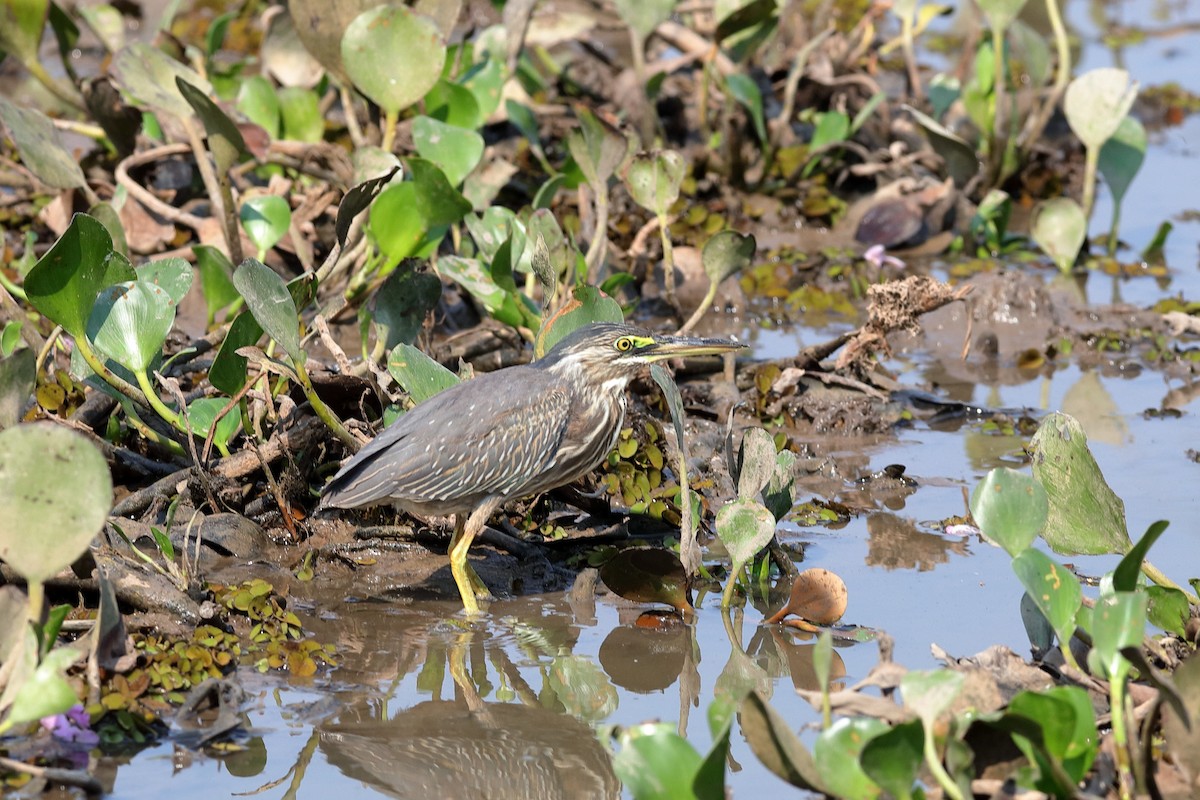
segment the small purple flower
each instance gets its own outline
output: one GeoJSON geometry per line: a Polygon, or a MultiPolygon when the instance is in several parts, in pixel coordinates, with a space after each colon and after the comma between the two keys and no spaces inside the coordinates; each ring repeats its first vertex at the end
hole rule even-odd
{"type": "Polygon", "coordinates": [[[881,244],[876,244],[867,249],[862,257],[869,263],[878,268],[885,266],[900,268],[906,267],[906,263],[901,259],[886,254],[885,247],[881,244]]]}
{"type": "Polygon", "coordinates": [[[96,746],[99,742],[99,735],[90,729],[91,720],[89,715],[80,703],[63,713],[42,718],[41,725],[56,738],[66,742],[76,743],[88,747],[96,746]]]}

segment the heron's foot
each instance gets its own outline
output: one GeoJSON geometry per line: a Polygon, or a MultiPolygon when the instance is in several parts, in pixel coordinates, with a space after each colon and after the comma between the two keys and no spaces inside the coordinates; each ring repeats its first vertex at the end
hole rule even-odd
{"type": "Polygon", "coordinates": [[[463,557],[462,561],[451,558],[451,571],[462,600],[464,608],[468,615],[473,616],[481,613],[478,604],[479,600],[489,601],[493,598],[487,586],[463,557]]]}
{"type": "Polygon", "coordinates": [[[467,562],[466,566],[467,577],[476,599],[483,601],[490,601],[495,599],[487,586],[478,575],[476,571],[467,562]]]}

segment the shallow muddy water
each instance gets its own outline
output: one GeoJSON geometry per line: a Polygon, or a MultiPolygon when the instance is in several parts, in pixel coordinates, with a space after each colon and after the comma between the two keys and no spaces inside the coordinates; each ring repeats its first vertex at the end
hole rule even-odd
{"type": "MultiPolygon", "coordinates": [[[[659,630],[636,627],[638,611],[611,595],[574,605],[564,594],[497,601],[485,622],[467,623],[455,614],[457,601],[399,603],[372,599],[387,586],[385,578],[368,576],[316,601],[299,600],[298,612],[319,641],[337,643],[339,667],[309,679],[239,674],[249,695],[247,751],[223,759],[178,755],[167,742],[112,768],[115,798],[300,797],[607,797],[622,793],[596,729],[657,719],[679,724],[702,753],[710,741],[705,714],[722,671],[731,665],[758,674],[778,710],[798,729],[818,716],[792,689],[813,687],[809,637],[759,626],[765,610],[749,607],[726,627],[714,595],[702,599],[696,624],[659,630]]],[[[1006,554],[972,536],[946,535],[934,522],[966,512],[966,497],[992,466],[1018,466],[1023,438],[983,434],[977,421],[961,420],[935,426],[920,422],[871,441],[825,440],[825,454],[847,456],[865,473],[902,463],[917,486],[903,493],[873,495],[846,480],[837,486],[838,499],[861,510],[842,528],[783,526],[783,539],[804,544],[804,566],[820,566],[840,574],[850,590],[845,621],[884,630],[896,638],[895,660],[911,668],[933,667],[932,642],[962,657],[1001,643],[1024,655],[1028,649],[1018,610],[1021,591],[1006,554]]],[[[1075,363],[1020,383],[958,383],[953,399],[990,408],[1039,414],[1061,408],[1080,417],[1105,477],[1126,505],[1131,536],[1136,540],[1151,522],[1164,518],[1173,524],[1149,558],[1179,583],[1200,573],[1200,528],[1195,524],[1200,468],[1185,451],[1200,447],[1200,424],[1189,387],[1154,370],[1084,369],[1075,363]],[[1156,418],[1143,411],[1177,406],[1183,416],[1156,418]]],[[[1165,218],[1177,223],[1166,247],[1169,282],[1090,275],[1086,292],[1091,303],[1128,302],[1142,307],[1174,294],[1194,301],[1200,294],[1200,223],[1176,218],[1196,206],[1200,181],[1200,116],[1192,115],[1181,125],[1151,134],[1151,150],[1125,201],[1121,233],[1136,253],[1165,218]]],[[[1078,70],[1117,63],[1145,85],[1173,80],[1200,92],[1200,8],[1191,3],[1134,2],[1092,6],[1073,1],[1067,7],[1068,22],[1083,41],[1078,70]],[[1104,16],[1177,34],[1154,35],[1114,52],[1102,44],[1097,19],[1104,16]]],[[[735,725],[728,782],[737,797],[787,790],[750,752],[735,725]]],[[[753,358],[782,358],[838,329],[831,326],[749,331],[753,358]]],[[[919,350],[897,354],[888,365],[907,386],[944,385],[942,365],[919,350]]],[[[864,677],[877,660],[877,647],[867,642],[837,648],[847,685],[864,677]]],[[[1080,573],[1100,576],[1116,558],[1073,558],[1080,573]]],[[[1094,216],[1093,235],[1106,229],[1111,208],[1102,192],[1094,216]]],[[[814,497],[802,480],[799,501],[814,497]]]]}

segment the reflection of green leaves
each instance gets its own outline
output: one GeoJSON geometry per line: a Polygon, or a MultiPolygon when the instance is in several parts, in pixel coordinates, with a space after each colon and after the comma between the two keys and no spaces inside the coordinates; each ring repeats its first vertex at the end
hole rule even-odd
{"type": "Polygon", "coordinates": [[[633,547],[620,550],[600,568],[600,576],[608,588],[619,596],[637,603],[665,603],[682,612],[693,610],[689,598],[687,575],[678,557],[671,551],[656,547],[633,547]]]}
{"type": "Polygon", "coordinates": [[[0,96],[0,116],[20,154],[22,163],[41,181],[51,187],[60,189],[84,187],[86,182],[80,165],[60,143],[52,121],[38,110],[19,106],[0,96]]]}
{"type": "Polygon", "coordinates": [[[105,459],[95,446],[82,436],[67,429],[47,423],[15,426],[0,434],[0,558],[32,583],[41,583],[68,566],[83,554],[107,517],[112,501],[112,483],[105,459]]]}
{"type": "Polygon", "coordinates": [[[260,327],[295,361],[301,361],[305,356],[301,346],[296,305],[283,279],[271,269],[255,259],[246,259],[236,270],[233,277],[234,284],[244,299],[247,307],[260,327]]]}
{"type": "Polygon", "coordinates": [[[393,115],[413,104],[423,97],[440,77],[446,56],[446,49],[440,32],[433,21],[400,5],[381,5],[359,14],[347,27],[341,43],[342,60],[347,73],[357,88],[386,112],[393,115]]]}
{"type": "Polygon", "coordinates": [[[392,350],[387,365],[389,372],[403,390],[417,403],[423,402],[458,383],[460,378],[413,345],[401,343],[392,350]]]}
{"type": "Polygon", "coordinates": [[[1073,199],[1060,197],[1039,202],[1033,210],[1030,228],[1031,237],[1051,258],[1063,273],[1070,271],[1086,238],[1087,230],[1087,221],[1084,210],[1073,199]]]}
{"type": "Polygon", "coordinates": [[[581,655],[563,655],[554,659],[547,676],[546,687],[552,691],[567,712],[571,715],[588,722],[594,722],[605,719],[616,710],[618,703],[617,691],[601,668],[589,658],[581,655]]]}
{"type": "Polygon", "coordinates": [[[135,373],[147,370],[159,354],[174,323],[176,304],[163,288],[142,280],[135,280],[114,285],[101,292],[92,310],[88,323],[88,337],[102,353],[135,373]]]}
{"type": "Polygon", "coordinates": [[[291,209],[287,200],[279,195],[257,195],[244,200],[240,210],[240,217],[243,228],[258,252],[260,259],[284,237],[291,223],[291,209]]]}
{"type": "Polygon", "coordinates": [[[1038,482],[1029,476],[1008,468],[998,468],[991,471],[977,486],[971,498],[971,513],[985,536],[991,541],[1001,546],[1012,556],[1016,556],[1031,544],[1044,527],[1048,513],[1048,501],[1045,491],[1038,482]]]}
{"type": "Polygon", "coordinates": [[[77,339],[83,336],[89,315],[99,292],[106,287],[119,282],[133,280],[136,276],[127,259],[114,252],[110,235],[99,221],[85,214],[76,214],[67,230],[26,276],[24,286],[28,298],[35,308],[77,339]]]}

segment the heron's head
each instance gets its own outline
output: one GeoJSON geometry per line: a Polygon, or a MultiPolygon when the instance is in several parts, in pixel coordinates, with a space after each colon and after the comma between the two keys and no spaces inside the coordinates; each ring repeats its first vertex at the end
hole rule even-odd
{"type": "Polygon", "coordinates": [[[587,382],[604,384],[614,381],[628,383],[641,367],[659,361],[680,357],[718,354],[743,349],[745,345],[728,340],[670,336],[657,334],[624,324],[597,323],[578,328],[559,341],[537,365],[548,369],[581,373],[587,382]]]}

